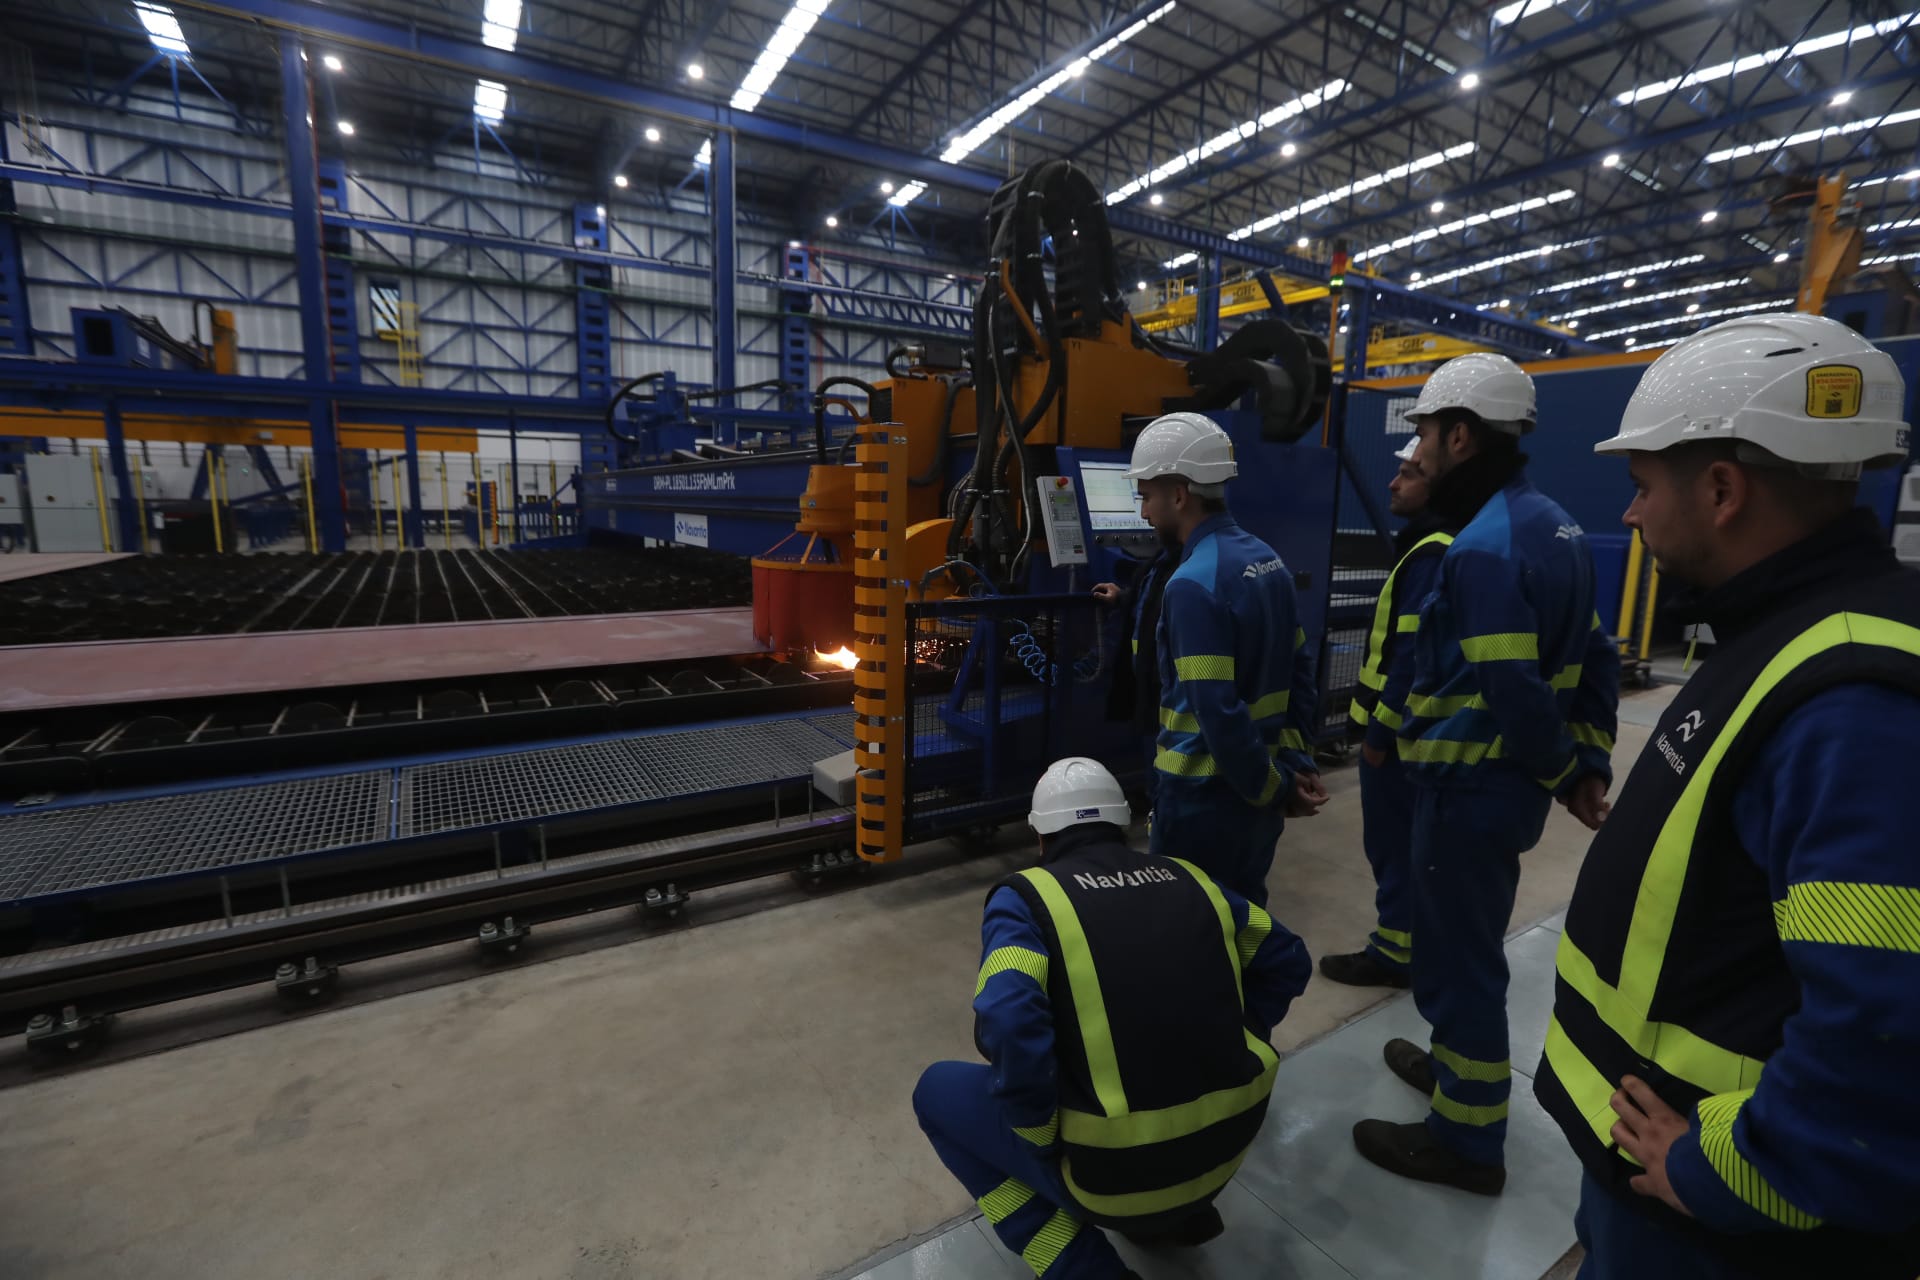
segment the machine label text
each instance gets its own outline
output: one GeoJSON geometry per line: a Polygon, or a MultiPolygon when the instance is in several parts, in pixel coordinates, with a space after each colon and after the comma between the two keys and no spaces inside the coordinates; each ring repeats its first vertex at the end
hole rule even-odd
{"type": "Polygon", "coordinates": [[[673,541],[680,544],[704,547],[709,546],[709,528],[708,517],[703,514],[690,515],[676,513],[674,517],[673,530],[673,541]]]}
{"type": "Polygon", "coordinates": [[[679,473],[657,474],[652,478],[655,492],[666,491],[682,492],[699,491],[734,491],[736,486],[736,475],[731,472],[711,472],[707,473],[679,473]]]}

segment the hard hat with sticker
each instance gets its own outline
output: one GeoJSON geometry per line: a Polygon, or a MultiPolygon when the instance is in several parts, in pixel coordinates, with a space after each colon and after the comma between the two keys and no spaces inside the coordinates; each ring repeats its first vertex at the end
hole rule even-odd
{"type": "Polygon", "coordinates": [[[1827,419],[1856,417],[1860,411],[1863,382],[1862,370],[1852,365],[1822,365],[1808,369],[1806,376],[1807,391],[1806,412],[1809,417],[1827,419]]]}

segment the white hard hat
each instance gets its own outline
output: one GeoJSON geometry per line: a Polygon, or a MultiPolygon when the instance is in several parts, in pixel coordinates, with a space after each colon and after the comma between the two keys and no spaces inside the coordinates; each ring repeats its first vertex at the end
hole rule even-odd
{"type": "Polygon", "coordinates": [[[1490,427],[1516,436],[1533,430],[1537,418],[1534,381],[1510,358],[1495,353],[1478,352],[1457,356],[1441,365],[1427,380],[1414,407],[1404,415],[1409,422],[1453,408],[1471,411],[1490,427]]]}
{"type": "Polygon", "coordinates": [[[1853,478],[1861,467],[1897,462],[1907,458],[1909,429],[1902,417],[1905,387],[1895,360],[1839,321],[1810,313],[1742,317],[1718,323],[1676,343],[1649,366],[1624,411],[1618,434],[1594,446],[1597,453],[1653,452],[1691,441],[1729,440],[1757,445],[1778,458],[1808,468],[1826,468],[1833,478],[1853,478]]]}
{"type": "Polygon", "coordinates": [[[1048,767],[1035,787],[1028,822],[1043,837],[1080,823],[1105,822],[1125,828],[1131,821],[1131,811],[1121,786],[1106,767],[1091,758],[1069,757],[1056,761],[1048,767]]]}
{"type": "Polygon", "coordinates": [[[1127,478],[1136,481],[1167,475],[1183,477],[1197,487],[1215,486],[1211,493],[1217,494],[1219,486],[1237,474],[1232,442],[1223,429],[1205,414],[1183,411],[1162,415],[1142,431],[1135,443],[1127,478]]]}
{"type": "Polygon", "coordinates": [[[1408,437],[1407,441],[1399,450],[1394,453],[1393,457],[1402,462],[1411,462],[1417,450],[1419,443],[1418,435],[1408,437]]]}

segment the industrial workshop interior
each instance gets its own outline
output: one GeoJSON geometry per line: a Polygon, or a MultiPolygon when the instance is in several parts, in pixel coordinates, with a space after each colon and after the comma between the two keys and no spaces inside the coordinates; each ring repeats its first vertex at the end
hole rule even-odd
{"type": "Polygon", "coordinates": [[[1920,16],[1911,0],[1098,0],[0,0],[0,1280],[928,1280],[1613,1280],[1920,1277],[1920,850],[1907,801],[1920,722],[1920,210],[1920,16]]]}

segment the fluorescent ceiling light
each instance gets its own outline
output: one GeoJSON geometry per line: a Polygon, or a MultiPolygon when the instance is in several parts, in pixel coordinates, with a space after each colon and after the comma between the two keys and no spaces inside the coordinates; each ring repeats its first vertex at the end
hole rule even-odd
{"type": "Polygon", "coordinates": [[[482,34],[483,43],[489,47],[511,52],[515,49],[522,12],[522,0],[484,0],[482,34]]]}
{"type": "Polygon", "coordinates": [[[942,162],[952,164],[959,162],[1027,113],[1036,104],[1077,77],[1090,64],[1103,58],[1160,20],[1176,7],[1174,0],[1170,1],[1137,20],[1120,32],[1050,73],[1038,82],[1001,106],[953,139],[941,153],[942,162]]]}
{"type": "MultiPolygon", "coordinates": [[[[1105,196],[1106,204],[1113,207],[1146,189],[1180,173],[1204,159],[1237,146],[1263,132],[1337,97],[1349,87],[1347,81],[1335,79],[1317,89],[1303,94],[1219,133],[1200,145],[1174,156],[1147,173],[1139,175],[1105,196]]],[[[1291,156],[1297,149],[1296,144],[1289,142],[1282,146],[1282,155],[1291,156]]]]}
{"type": "Polygon", "coordinates": [[[1581,308],[1552,317],[1553,322],[1563,322],[1615,310],[1747,285],[1751,282],[1751,276],[1742,276],[1658,292],[1581,308]]]}
{"type": "Polygon", "coordinates": [[[704,167],[711,165],[713,157],[711,139],[704,140],[701,147],[694,158],[694,164],[704,167]]]}
{"type": "Polygon", "coordinates": [[[508,89],[503,83],[480,79],[474,87],[473,113],[476,118],[491,124],[498,124],[503,119],[508,99],[508,89]]]}
{"type": "Polygon", "coordinates": [[[1850,180],[1848,184],[1849,189],[1856,190],[1892,182],[1920,181],[1920,169],[1914,169],[1897,175],[1868,178],[1855,182],[1850,180]]]}
{"type": "Polygon", "coordinates": [[[1569,189],[1562,189],[1546,197],[1535,197],[1487,212],[1457,219],[1438,226],[1423,229],[1386,244],[1374,246],[1354,255],[1352,260],[1357,263],[1446,235],[1512,217],[1575,198],[1576,193],[1569,189]]]}
{"type": "Polygon", "coordinates": [[[779,25],[732,96],[730,104],[733,109],[749,113],[753,111],[829,4],[831,0],[796,0],[779,25]]]}
{"type": "Polygon", "coordinates": [[[1702,69],[1683,76],[1639,86],[1616,95],[1614,102],[1626,106],[1678,90],[1726,79],[1751,71],[1761,69],[1789,57],[1800,58],[1861,40],[1894,34],[1920,20],[1920,14],[1908,14],[1874,23],[1810,38],[1789,46],[1782,46],[1702,69]]]}
{"type": "Polygon", "coordinates": [[[1176,270],[1199,261],[1199,256],[1197,252],[1188,252],[1166,261],[1161,264],[1164,270],[1176,270]]]}
{"type": "Polygon", "coordinates": [[[1845,136],[1877,128],[1908,123],[1920,119],[1920,109],[1911,109],[1878,117],[1853,121],[1844,124],[1809,130],[1759,143],[1741,145],[1710,153],[1704,161],[1711,165],[1755,155],[1845,136]]]}
{"type": "Polygon", "coordinates": [[[1268,216],[1229,233],[1228,239],[1241,240],[1340,201],[1473,153],[1476,149],[1477,143],[1468,141],[1339,187],[1268,216]]]}
{"type": "Polygon", "coordinates": [[[1557,253],[1580,247],[1593,242],[1595,238],[1590,237],[1584,239],[1540,246],[1503,255],[1475,264],[1428,277],[1425,283],[1430,287],[1449,282],[1455,279],[1491,270],[1517,262],[1545,258],[1557,253]]]}
{"type": "Polygon", "coordinates": [[[191,59],[190,51],[179,23],[171,8],[165,5],[141,0],[134,5],[137,18],[148,35],[154,48],[161,53],[191,59]]]}
{"type": "Polygon", "coordinates": [[[1516,23],[1536,14],[1548,11],[1567,1],[1565,0],[1516,0],[1496,9],[1491,16],[1491,25],[1495,28],[1516,23]]]}
{"type": "Polygon", "coordinates": [[[1861,264],[1863,267],[1883,265],[1909,260],[1920,259],[1920,251],[1901,254],[1888,254],[1864,260],[1861,264]]]}
{"type": "Polygon", "coordinates": [[[1733,306],[1711,311],[1696,312],[1670,318],[1643,322],[1589,335],[1593,339],[1603,339],[1681,324],[1698,324],[1709,320],[1764,310],[1789,308],[1793,302],[1792,297],[1733,306]]]}
{"type": "Polygon", "coordinates": [[[1905,230],[1920,224],[1920,217],[1911,217],[1906,219],[1875,224],[1867,228],[1867,234],[1876,234],[1890,231],[1905,230]]]}
{"type": "Polygon", "coordinates": [[[908,183],[892,194],[887,202],[892,208],[905,208],[926,191],[928,183],[916,180],[908,183]]]}
{"type": "Polygon", "coordinates": [[[1676,268],[1694,265],[1705,261],[1705,254],[1692,254],[1646,265],[1610,271],[1564,283],[1550,285],[1534,291],[1538,293],[1569,291],[1619,280],[1625,280],[1629,288],[1638,277],[1676,268]]]}

